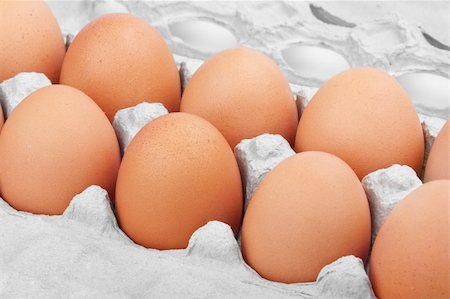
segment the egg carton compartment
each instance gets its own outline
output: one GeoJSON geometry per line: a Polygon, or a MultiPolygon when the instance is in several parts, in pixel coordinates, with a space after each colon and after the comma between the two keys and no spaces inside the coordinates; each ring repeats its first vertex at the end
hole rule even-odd
{"type": "MultiPolygon", "coordinates": [[[[312,298],[370,298],[374,297],[364,265],[360,259],[353,256],[344,257],[323,268],[315,283],[287,284],[272,282],[262,278],[245,263],[240,252],[239,242],[228,225],[217,221],[210,222],[193,234],[187,249],[161,251],[142,247],[133,243],[119,228],[106,191],[97,186],[92,186],[75,197],[62,216],[35,215],[15,210],[1,199],[0,204],[0,232],[4,246],[0,246],[0,270],[3,274],[0,278],[0,292],[7,297],[22,296],[44,297],[65,294],[75,297],[94,297],[107,295],[113,297],[145,296],[180,297],[203,297],[312,298]]],[[[284,160],[295,154],[287,141],[280,135],[264,134],[251,139],[241,141],[234,150],[241,173],[245,190],[245,207],[249,202],[254,191],[267,173],[284,160]]],[[[394,165],[389,168],[379,170],[368,175],[362,181],[371,207],[373,231],[372,239],[390,211],[410,192],[423,183],[409,166],[394,165]]],[[[118,111],[115,117],[114,127],[124,150],[138,130],[157,117],[168,113],[161,103],[144,103],[118,111]]],[[[18,96],[33,92],[20,87],[24,73],[8,81],[8,85],[17,82],[17,88],[0,89],[2,104],[9,99],[14,102],[18,96]]],[[[25,77],[37,82],[45,75],[32,73],[25,77]]],[[[437,135],[438,130],[431,126],[428,137],[437,135]]]]}
{"type": "Polygon", "coordinates": [[[68,41],[91,20],[106,13],[127,12],[147,20],[163,35],[179,64],[183,62],[193,71],[209,56],[219,51],[240,45],[256,49],[272,58],[282,70],[292,84],[304,86],[317,87],[334,75],[351,67],[368,66],[384,70],[397,78],[410,95],[419,112],[445,119],[449,118],[449,105],[450,43],[448,31],[441,23],[447,19],[448,2],[421,3],[392,2],[342,3],[326,3],[278,1],[274,2],[240,2],[238,8],[234,2],[192,2],[176,1],[172,2],[132,1],[71,1],[67,2],[47,1],[55,14],[64,33],[69,35],[68,41]]]}
{"type": "MultiPolygon", "coordinates": [[[[217,221],[210,222],[193,234],[186,249],[161,251],[142,247],[133,243],[119,228],[106,191],[97,186],[92,186],[75,196],[62,216],[35,215],[17,211],[0,198],[0,297],[80,297],[84,298],[111,297],[265,298],[375,298],[362,260],[353,256],[342,257],[322,269],[316,282],[289,284],[272,282],[261,277],[244,262],[239,243],[229,226],[217,221]]],[[[165,37],[178,64],[183,88],[208,56],[220,50],[241,45],[257,49],[273,58],[289,79],[300,117],[303,110],[322,83],[338,72],[354,66],[372,66],[386,71],[396,77],[410,94],[418,111],[424,132],[426,158],[435,138],[449,116],[450,54],[444,43],[450,44],[435,26],[425,28],[415,25],[418,21],[409,15],[383,15],[378,18],[352,19],[342,11],[360,11],[346,3],[347,10],[328,4],[280,2],[241,2],[238,11],[234,3],[192,2],[169,2],[85,1],[62,2],[48,1],[64,32],[67,48],[78,31],[93,18],[111,12],[128,12],[148,20],[165,37]],[[336,17],[341,13],[350,19],[336,17]]],[[[240,142],[234,150],[243,181],[246,207],[256,188],[270,170],[295,153],[285,139],[279,135],[265,134],[240,142]]],[[[392,209],[408,194],[423,183],[409,166],[394,165],[367,175],[362,181],[370,206],[372,216],[373,238],[392,209]]],[[[123,153],[132,139],[143,126],[168,111],[160,103],[143,103],[118,111],[113,122],[123,153]]],[[[6,118],[18,103],[35,90],[50,84],[43,74],[22,73],[0,84],[0,100],[6,118]]]]}
{"type": "Polygon", "coordinates": [[[29,297],[38,298],[48,298],[64,296],[79,298],[95,298],[108,296],[112,298],[137,297],[218,298],[315,298],[320,297],[339,298],[373,298],[369,280],[360,259],[350,256],[344,257],[323,268],[316,282],[290,285],[272,282],[263,279],[243,261],[238,244],[229,225],[216,221],[210,222],[193,234],[186,249],[161,251],[146,248],[136,245],[119,229],[106,191],[97,186],[91,186],[74,198],[62,216],[35,215],[14,210],[4,201],[0,199],[0,218],[2,242],[0,249],[0,294],[5,298],[29,297]]]}
{"type": "MultiPolygon", "coordinates": [[[[192,236],[187,249],[162,251],[144,248],[133,243],[118,227],[107,193],[98,186],[92,186],[75,197],[62,216],[35,215],[14,210],[4,200],[0,201],[0,229],[4,246],[0,247],[2,277],[0,287],[4,296],[42,296],[66,294],[76,297],[95,297],[106,294],[113,297],[135,296],[242,297],[272,298],[276,297],[323,298],[373,298],[369,280],[361,260],[352,256],[344,257],[325,267],[315,283],[297,284],[286,284],[271,282],[262,278],[243,261],[238,244],[229,226],[223,223],[214,221],[199,229],[192,236]]],[[[251,197],[252,192],[265,175],[283,160],[294,154],[287,141],[278,135],[264,134],[250,140],[244,140],[234,149],[243,177],[246,188],[246,204],[251,197]]],[[[370,203],[374,227],[378,229],[387,215],[404,196],[421,184],[414,171],[407,166],[395,165],[389,168],[377,171],[364,178],[363,183],[370,203]]],[[[130,117],[127,122],[132,125],[134,118],[130,117]]]]}
{"type": "Polygon", "coordinates": [[[133,107],[126,108],[121,110],[116,113],[113,122],[113,126],[117,135],[122,154],[124,153],[128,145],[138,132],[141,129],[148,123],[153,120],[160,116],[167,114],[168,112],[164,105],[160,103],[148,103],[144,102],[133,107]]]}
{"type": "Polygon", "coordinates": [[[38,89],[52,84],[50,80],[44,74],[31,72],[32,73],[22,73],[18,74],[14,77],[4,81],[0,83],[0,101],[4,115],[5,119],[8,118],[9,115],[18,104],[30,94],[38,89]]]}

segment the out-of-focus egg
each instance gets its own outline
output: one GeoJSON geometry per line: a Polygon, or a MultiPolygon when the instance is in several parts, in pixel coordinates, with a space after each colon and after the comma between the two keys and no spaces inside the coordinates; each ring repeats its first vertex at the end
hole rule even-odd
{"type": "Polygon", "coordinates": [[[144,102],[161,102],[170,111],[179,111],[181,92],[179,73],[173,58],[167,45],[159,33],[143,20],[127,14],[111,14],[99,18],[91,22],[77,35],[69,48],[63,63],[61,74],[61,83],[75,87],[83,91],[89,96],[104,110],[111,122],[117,110],[144,102]]]}
{"type": "Polygon", "coordinates": [[[193,232],[209,221],[218,220],[229,224],[236,234],[239,228],[243,204],[241,179],[238,167],[232,151],[227,142],[217,129],[204,119],[193,115],[182,113],[172,113],[160,117],[146,125],[131,142],[125,153],[119,172],[116,190],[116,210],[121,229],[136,243],[151,248],[164,249],[185,248],[193,232]]]}
{"type": "Polygon", "coordinates": [[[242,250],[245,261],[263,277],[273,281],[288,283],[315,281],[320,270],[328,264],[343,256],[354,255],[366,260],[369,248],[371,228],[370,213],[366,195],[355,173],[344,161],[330,154],[319,152],[304,152],[288,158],[267,174],[251,200],[244,217],[242,232],[242,250]]]}
{"type": "Polygon", "coordinates": [[[280,134],[292,144],[294,143],[295,133],[297,122],[297,113],[295,103],[288,82],[277,66],[267,57],[257,51],[245,48],[237,48],[224,51],[207,60],[194,74],[183,93],[180,110],[198,115],[209,121],[218,128],[228,141],[232,148],[243,139],[251,138],[264,133],[280,134]]]}
{"type": "Polygon", "coordinates": [[[434,142],[431,149],[425,170],[424,177],[425,182],[442,179],[450,179],[450,126],[448,120],[439,133],[434,142]]]}
{"type": "Polygon", "coordinates": [[[377,236],[373,246],[370,265],[370,277],[375,294],[379,298],[450,298],[450,280],[449,222],[450,180],[437,180],[423,185],[408,195],[391,213],[386,220],[377,236]]]}
{"type": "Polygon", "coordinates": [[[370,68],[355,68],[339,74],[328,81],[317,91],[303,113],[298,126],[295,147],[297,152],[314,150],[332,153],[347,162],[361,179],[370,172],[396,164],[407,165],[419,173],[422,165],[424,152],[424,140],[420,121],[414,107],[407,94],[395,79],[382,71],[370,68]]]}
{"type": "Polygon", "coordinates": [[[119,146],[113,128],[102,111],[90,98],[80,91],[70,87],[61,85],[53,85],[35,91],[16,107],[5,124],[0,135],[0,194],[10,205],[18,210],[42,214],[61,214],[68,205],[73,196],[81,192],[90,185],[98,185],[104,188],[113,196],[120,160],[119,146]]]}
{"type": "Polygon", "coordinates": [[[0,1],[0,59],[1,63],[0,74],[0,82],[10,78],[21,72],[38,72],[43,73],[54,83],[58,83],[62,63],[65,53],[65,47],[63,38],[57,21],[45,2],[41,1],[0,1]]]}

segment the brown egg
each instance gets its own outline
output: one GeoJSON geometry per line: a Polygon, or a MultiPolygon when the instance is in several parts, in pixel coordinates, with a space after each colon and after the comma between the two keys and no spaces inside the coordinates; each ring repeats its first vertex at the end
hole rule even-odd
{"type": "Polygon", "coordinates": [[[439,133],[434,142],[431,149],[425,170],[424,181],[427,182],[434,180],[445,179],[450,179],[450,128],[448,120],[439,133]]]}
{"type": "Polygon", "coordinates": [[[180,110],[198,115],[209,121],[218,128],[228,141],[232,148],[243,139],[251,138],[264,133],[280,134],[284,137],[293,145],[297,123],[297,111],[288,82],[275,63],[265,56],[257,51],[245,48],[237,48],[224,51],[207,60],[195,73],[189,82],[183,94],[180,110]]]}
{"type": "Polygon", "coordinates": [[[315,281],[321,269],[342,256],[354,255],[365,260],[367,256],[370,242],[371,224],[369,207],[365,193],[355,173],[344,161],[330,154],[319,152],[304,152],[288,158],[267,174],[251,200],[244,217],[242,232],[242,250],[245,261],[264,278],[274,281],[289,283],[315,281]]]}
{"type": "Polygon", "coordinates": [[[70,87],[61,85],[54,85],[37,90],[29,96],[15,108],[5,124],[0,135],[0,194],[10,205],[18,210],[41,214],[62,214],[73,196],[81,192],[90,185],[98,185],[104,188],[113,196],[116,178],[120,162],[120,155],[118,143],[113,128],[102,111],[90,98],[80,91],[70,87]]]}
{"type": "Polygon", "coordinates": [[[159,33],[143,20],[127,14],[110,14],[99,18],[91,22],[76,36],[65,57],[61,73],[61,83],[75,87],[86,93],[104,110],[111,122],[117,110],[144,102],[161,102],[170,111],[178,111],[181,94],[180,79],[176,65],[167,45],[159,33]]]}
{"type": "Polygon", "coordinates": [[[3,126],[4,122],[4,117],[1,105],[0,106],[0,133],[3,126]]]}
{"type": "Polygon", "coordinates": [[[116,210],[121,229],[136,243],[150,248],[163,249],[185,248],[193,232],[210,221],[219,220],[230,225],[236,234],[240,225],[243,202],[240,173],[232,151],[225,139],[215,127],[200,117],[183,113],[172,113],[165,116],[160,117],[146,125],[131,142],[125,153],[119,172],[116,190],[116,210]]]}
{"type": "Polygon", "coordinates": [[[54,83],[58,82],[62,63],[65,53],[65,47],[62,35],[58,23],[45,2],[41,1],[0,1],[0,59],[1,63],[0,74],[0,83],[12,77],[21,72],[38,72],[43,73],[54,83]]]}
{"type": "Polygon", "coordinates": [[[424,139],[420,122],[414,107],[407,94],[395,79],[382,71],[370,68],[355,68],[339,74],[331,79],[322,86],[314,96],[303,113],[298,126],[295,146],[296,152],[314,150],[332,153],[347,162],[354,169],[360,180],[366,175],[376,170],[388,167],[394,164],[409,165],[419,174],[422,165],[424,152],[424,139]]]}
{"type": "Polygon", "coordinates": [[[375,240],[372,252],[370,266],[370,277],[375,294],[379,298],[450,298],[450,275],[449,226],[450,180],[437,180],[423,185],[412,192],[392,211],[381,228],[375,240]]]}

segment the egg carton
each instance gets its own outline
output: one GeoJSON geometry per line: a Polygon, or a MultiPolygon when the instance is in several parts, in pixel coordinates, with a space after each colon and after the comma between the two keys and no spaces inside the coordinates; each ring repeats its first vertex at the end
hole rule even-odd
{"type": "MultiPolygon", "coordinates": [[[[106,191],[97,186],[91,186],[75,197],[62,216],[37,215],[16,211],[0,198],[0,297],[70,297],[83,298],[114,297],[253,298],[375,298],[362,260],[353,256],[343,257],[324,267],[315,282],[290,284],[272,282],[262,278],[244,262],[238,243],[229,225],[215,221],[210,222],[193,234],[186,249],[161,251],[142,247],[133,243],[119,228],[106,191]]],[[[162,33],[172,50],[179,69],[183,87],[189,82],[190,77],[209,55],[231,45],[240,44],[255,48],[272,57],[289,79],[300,117],[303,110],[322,82],[334,73],[326,73],[327,77],[301,72],[287,59],[289,51],[301,45],[320,47],[333,51],[342,57],[332,55],[335,72],[351,66],[365,65],[380,68],[396,76],[431,72],[432,79],[448,81],[449,65],[449,53],[430,44],[419,27],[395,16],[364,23],[353,24],[335,17],[317,5],[308,3],[273,2],[269,3],[242,2],[237,13],[235,4],[221,3],[94,1],[55,2],[48,1],[66,34],[66,44],[69,48],[72,38],[89,20],[103,14],[113,12],[128,12],[146,19],[162,33]],[[213,42],[207,46],[185,41],[176,29],[192,18],[205,23],[218,24],[227,40],[225,44],[211,36],[213,42]],[[227,29],[235,39],[225,34],[227,29]]],[[[409,166],[394,165],[367,175],[362,182],[368,198],[372,214],[373,238],[390,211],[409,193],[423,183],[409,166]]],[[[246,207],[257,186],[268,172],[285,159],[295,154],[285,139],[278,135],[265,134],[241,142],[234,149],[243,180],[246,207]]],[[[424,129],[426,156],[436,136],[448,117],[448,104],[442,106],[438,93],[442,93],[442,85],[427,93],[415,90],[415,102],[424,129]],[[423,105],[423,94],[430,97],[433,105],[423,105]]],[[[160,103],[143,103],[118,112],[113,123],[123,152],[136,133],[146,124],[167,111],[160,103]]],[[[31,92],[48,84],[40,73],[18,75],[0,84],[0,102],[6,115],[31,92]]]]}
{"type": "Polygon", "coordinates": [[[171,49],[178,64],[185,63],[187,68],[193,72],[211,55],[221,50],[240,45],[256,49],[272,58],[284,73],[292,85],[316,88],[335,74],[351,67],[366,66],[378,68],[396,77],[408,92],[420,113],[445,119],[449,118],[448,94],[450,94],[450,51],[449,29],[442,26],[443,20],[448,19],[448,4],[444,2],[424,3],[393,2],[339,3],[321,3],[293,1],[242,1],[237,6],[235,2],[144,1],[47,1],[57,18],[63,32],[69,35],[68,42],[91,20],[106,13],[130,13],[146,20],[161,33],[171,49]],[[346,17],[349,21],[342,19],[339,15],[346,17]]]}
{"type": "Polygon", "coordinates": [[[339,298],[373,298],[370,284],[360,259],[351,256],[343,257],[322,269],[316,283],[294,284],[288,285],[264,280],[243,261],[240,250],[230,226],[215,220],[198,229],[192,236],[186,249],[162,251],[144,248],[131,242],[118,226],[106,191],[97,186],[91,186],[74,198],[62,216],[35,215],[15,210],[0,199],[0,218],[2,242],[0,249],[0,294],[2,298],[32,297],[37,298],[58,298],[62,296],[77,298],[122,298],[126,297],[197,298],[339,298]]]}
{"type": "MultiPolygon", "coordinates": [[[[72,297],[96,297],[101,296],[116,297],[145,296],[202,298],[206,297],[309,298],[374,298],[370,283],[361,260],[353,256],[343,257],[323,268],[315,283],[286,284],[271,282],[262,278],[245,263],[240,252],[239,244],[229,226],[217,221],[210,222],[193,234],[186,249],[162,251],[144,248],[134,243],[119,229],[106,191],[97,186],[91,186],[74,198],[62,216],[35,215],[16,211],[0,198],[0,233],[3,245],[0,249],[0,295],[7,297],[57,297],[61,294],[68,294],[72,297]]],[[[243,180],[246,207],[253,193],[266,174],[284,160],[295,154],[287,141],[280,135],[264,134],[251,139],[241,141],[234,149],[243,180]]],[[[362,180],[371,208],[373,231],[373,238],[390,211],[410,192],[422,184],[412,169],[407,166],[393,165],[392,167],[371,173],[362,180]]],[[[143,103],[117,112],[113,124],[123,152],[140,128],[167,112],[161,103],[143,103]]],[[[43,74],[31,73],[22,73],[0,84],[0,99],[3,106],[11,107],[36,89],[46,86],[43,74]],[[23,85],[23,78],[30,80],[28,85],[23,85]]],[[[428,136],[435,136],[439,130],[430,128],[428,136]]]]}
{"type": "MultiPolygon", "coordinates": [[[[374,298],[370,283],[361,260],[353,256],[342,257],[321,270],[316,282],[309,283],[287,284],[272,282],[262,278],[246,264],[242,257],[239,245],[229,225],[216,221],[210,222],[193,234],[186,249],[161,251],[142,247],[132,242],[119,228],[106,191],[97,186],[92,186],[73,198],[69,206],[61,216],[38,215],[17,211],[0,198],[0,231],[3,246],[0,246],[0,295],[6,297],[58,297],[62,294],[67,294],[71,297],[93,298],[107,296],[116,298],[140,296],[207,298],[234,298],[238,297],[261,298],[348,298],[374,298]]],[[[279,135],[264,134],[251,140],[244,140],[235,148],[236,155],[248,190],[256,188],[263,176],[284,159],[294,154],[287,141],[279,135]]],[[[145,103],[119,111],[115,116],[114,126],[119,139],[123,141],[124,151],[127,145],[126,140],[131,140],[140,128],[158,116],[166,114],[167,110],[160,103],[145,103]]],[[[17,88],[1,89],[3,94],[2,103],[9,98],[13,101],[26,92],[17,88]]],[[[24,74],[20,74],[7,82],[9,87],[15,81],[19,87],[24,74]]],[[[38,82],[43,75],[32,73],[25,76],[38,82]]],[[[246,202],[250,199],[252,192],[247,191],[246,202]]]]}

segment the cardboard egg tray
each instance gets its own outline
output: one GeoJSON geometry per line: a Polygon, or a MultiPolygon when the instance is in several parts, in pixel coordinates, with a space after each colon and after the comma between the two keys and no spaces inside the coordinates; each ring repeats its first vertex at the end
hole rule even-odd
{"type": "MultiPolygon", "coordinates": [[[[365,266],[360,259],[353,256],[345,256],[324,267],[315,282],[288,284],[272,282],[262,278],[244,262],[240,250],[240,245],[229,226],[215,220],[198,229],[192,236],[186,249],[161,251],[142,247],[132,242],[119,228],[106,191],[97,186],[91,186],[73,198],[62,216],[35,215],[17,211],[0,198],[0,298],[104,298],[139,298],[146,297],[169,298],[374,298],[365,266]]],[[[343,67],[364,65],[377,67],[397,76],[405,74],[421,74],[426,70],[435,77],[449,73],[449,52],[428,43],[418,27],[398,17],[353,24],[333,16],[322,7],[308,3],[289,3],[285,2],[199,3],[175,2],[75,1],[63,5],[59,2],[49,2],[66,36],[67,45],[86,22],[99,15],[110,12],[128,12],[146,19],[162,33],[172,50],[178,65],[183,86],[187,85],[190,77],[208,56],[235,42],[260,50],[273,58],[280,66],[290,81],[300,115],[321,83],[343,67]],[[322,46],[337,53],[345,53],[344,60],[336,56],[326,79],[322,73],[298,73],[282,55],[301,45],[322,46]],[[192,19],[218,24],[235,35],[235,40],[225,33],[220,35],[226,42],[212,38],[212,44],[190,44],[175,34],[174,24],[192,19]],[[397,44],[373,46],[380,33],[385,38],[396,32],[397,44]]],[[[362,181],[372,211],[372,239],[392,209],[409,193],[423,183],[409,166],[394,165],[367,175],[362,181]]],[[[268,172],[285,159],[295,154],[286,140],[279,135],[263,134],[252,139],[244,140],[235,147],[234,152],[241,172],[245,194],[245,208],[257,186],[268,172]]],[[[143,103],[117,112],[113,123],[123,153],[133,137],[144,125],[168,111],[160,103],[143,103]]],[[[50,84],[43,74],[22,73],[0,84],[0,99],[6,118],[20,101],[33,91],[50,84]]],[[[448,117],[448,105],[441,106],[440,99],[414,99],[423,95],[419,91],[412,96],[422,122],[427,152],[448,117]]]]}

